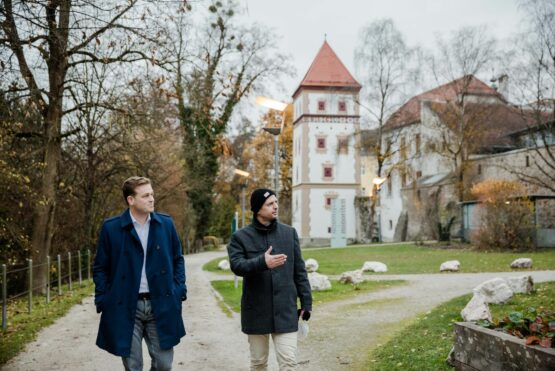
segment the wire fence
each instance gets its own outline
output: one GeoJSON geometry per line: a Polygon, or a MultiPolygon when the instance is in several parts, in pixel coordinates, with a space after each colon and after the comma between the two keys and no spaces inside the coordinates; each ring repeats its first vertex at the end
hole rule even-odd
{"type": "Polygon", "coordinates": [[[5,263],[1,265],[1,293],[2,315],[2,329],[6,330],[8,321],[7,314],[8,303],[24,296],[28,296],[28,312],[32,314],[33,306],[33,295],[44,295],[47,305],[51,300],[51,292],[55,287],[57,290],[57,295],[62,296],[62,287],[65,283],[71,292],[75,281],[79,286],[83,285],[84,279],[91,280],[91,251],[86,249],[83,254],[80,250],[75,252],[68,252],[65,254],[58,254],[53,261],[48,255],[46,261],[38,264],[34,263],[32,259],[28,259],[26,265],[22,266],[12,266],[8,267],[5,263]]]}

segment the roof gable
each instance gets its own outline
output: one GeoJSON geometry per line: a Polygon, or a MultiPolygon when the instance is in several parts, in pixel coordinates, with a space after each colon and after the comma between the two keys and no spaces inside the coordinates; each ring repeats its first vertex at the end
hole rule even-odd
{"type": "Polygon", "coordinates": [[[300,89],[304,87],[326,87],[349,88],[360,90],[361,86],[354,78],[327,42],[324,42],[300,84],[293,95],[294,97],[300,89]]]}

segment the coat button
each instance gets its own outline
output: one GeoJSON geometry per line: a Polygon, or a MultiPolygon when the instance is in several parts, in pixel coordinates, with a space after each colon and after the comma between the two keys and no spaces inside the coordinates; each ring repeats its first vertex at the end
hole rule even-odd
{"type": "Polygon", "coordinates": [[[161,271],[161,274],[165,274],[166,272],[165,268],[164,270],[163,268],[161,271]]]}
{"type": "Polygon", "coordinates": [[[158,244],[156,248],[158,250],[160,250],[160,246],[158,244]]]}

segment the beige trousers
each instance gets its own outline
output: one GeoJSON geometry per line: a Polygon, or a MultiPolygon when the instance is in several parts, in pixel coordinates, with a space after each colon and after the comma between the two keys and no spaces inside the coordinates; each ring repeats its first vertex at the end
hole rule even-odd
{"type": "Polygon", "coordinates": [[[297,363],[296,359],[297,349],[297,332],[290,333],[276,333],[261,335],[248,335],[248,339],[250,347],[250,353],[251,363],[250,370],[252,371],[267,370],[268,357],[269,351],[269,339],[271,334],[280,371],[291,371],[296,370],[297,363]]]}

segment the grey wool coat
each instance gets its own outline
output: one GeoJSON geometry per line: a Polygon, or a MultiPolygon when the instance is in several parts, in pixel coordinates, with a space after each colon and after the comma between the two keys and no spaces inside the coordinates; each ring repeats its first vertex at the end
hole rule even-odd
{"type": "Polygon", "coordinates": [[[241,319],[242,331],[247,334],[287,333],[298,331],[297,298],[300,298],[300,307],[305,310],[312,311],[312,298],[310,286],[301,252],[297,234],[295,229],[287,225],[275,221],[266,227],[253,218],[252,224],[234,233],[228,246],[228,253],[232,272],[243,277],[243,287],[241,303],[241,319]],[[272,254],[287,254],[286,264],[270,270],[265,263],[264,253],[272,245],[272,254]]]}

